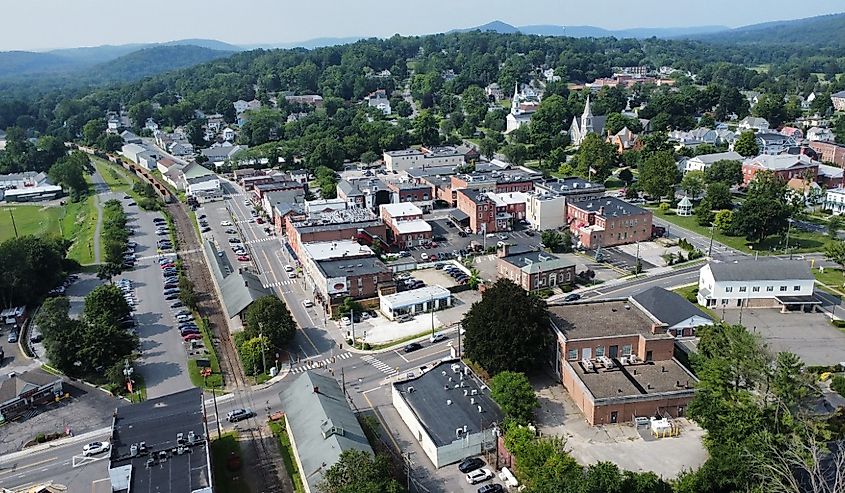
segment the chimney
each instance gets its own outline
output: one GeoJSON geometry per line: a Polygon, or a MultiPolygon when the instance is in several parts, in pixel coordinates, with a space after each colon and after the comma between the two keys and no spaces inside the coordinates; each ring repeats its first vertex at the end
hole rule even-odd
{"type": "Polygon", "coordinates": [[[497,255],[499,258],[503,258],[508,256],[509,254],[510,245],[506,243],[504,245],[497,250],[497,255]]]}
{"type": "Polygon", "coordinates": [[[319,388],[318,386],[314,386],[313,389],[313,393],[317,394],[321,393],[319,392],[319,388]]]}
{"type": "Polygon", "coordinates": [[[604,216],[604,212],[605,210],[604,206],[600,206],[598,211],[598,215],[603,216],[604,216]]]}

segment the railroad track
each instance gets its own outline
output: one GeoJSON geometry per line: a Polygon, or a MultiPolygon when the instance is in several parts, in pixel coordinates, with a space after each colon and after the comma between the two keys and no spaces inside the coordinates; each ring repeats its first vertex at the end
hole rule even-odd
{"type": "Polygon", "coordinates": [[[196,252],[181,256],[186,274],[193,284],[198,297],[198,310],[201,316],[208,319],[210,329],[215,339],[220,342],[216,346],[218,359],[226,390],[232,392],[236,402],[243,408],[256,411],[256,417],[249,420],[253,425],[245,429],[238,429],[242,433],[248,435],[256,457],[260,480],[263,484],[262,493],[286,493],[279,480],[284,472],[277,469],[279,451],[273,436],[265,436],[263,424],[260,419],[267,404],[256,403],[253,396],[250,383],[243,370],[220,303],[215,294],[215,289],[193,222],[180,202],[168,205],[168,210],[173,220],[178,240],[184,251],[196,252]]]}

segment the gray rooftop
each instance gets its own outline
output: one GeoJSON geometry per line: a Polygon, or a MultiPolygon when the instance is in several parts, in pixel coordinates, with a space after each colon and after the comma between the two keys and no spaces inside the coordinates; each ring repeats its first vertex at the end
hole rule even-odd
{"type": "Polygon", "coordinates": [[[549,306],[550,319],[555,328],[568,340],[582,340],[608,337],[637,335],[649,339],[672,338],[662,330],[652,334],[652,326],[657,322],[629,301],[615,300],[607,301],[589,301],[549,306]]]}
{"type": "Polygon", "coordinates": [[[561,257],[551,254],[538,251],[530,251],[522,253],[514,253],[502,258],[502,260],[515,266],[527,273],[535,273],[561,269],[569,267],[574,267],[574,263],[561,257]]]}
{"type": "Polygon", "coordinates": [[[241,269],[235,270],[230,266],[231,273],[225,273],[224,257],[219,257],[213,243],[206,241],[203,245],[209,262],[210,268],[217,281],[223,298],[223,303],[230,318],[235,318],[248,307],[254,301],[265,296],[272,295],[272,292],[264,288],[259,277],[251,272],[241,269]]]}
{"type": "Polygon", "coordinates": [[[605,217],[615,217],[627,215],[637,215],[646,213],[646,210],[615,197],[602,197],[602,198],[586,202],[579,202],[574,206],[584,211],[600,213],[605,217]]]}
{"type": "Polygon", "coordinates": [[[593,370],[586,369],[581,362],[567,362],[597,401],[606,399],[610,400],[621,399],[629,400],[633,398],[641,399],[658,394],[673,394],[677,396],[692,396],[697,379],[675,360],[667,360],[633,365],[621,365],[617,364],[614,368],[608,369],[596,366],[593,370]]]}
{"type": "Polygon", "coordinates": [[[587,181],[581,178],[575,177],[567,177],[567,178],[540,183],[536,186],[543,188],[561,195],[579,194],[586,193],[600,192],[605,190],[604,185],[587,181]]]}
{"type": "Polygon", "coordinates": [[[708,315],[686,299],[678,294],[660,287],[655,286],[632,296],[633,300],[658,320],[670,327],[695,316],[710,319],[708,315]]]}
{"type": "Polygon", "coordinates": [[[762,259],[760,260],[750,260],[732,263],[720,263],[712,262],[704,267],[709,267],[716,281],[737,281],[770,280],[774,281],[785,280],[813,280],[814,276],[811,271],[809,262],[801,260],[762,259]]]}
{"type": "Polygon", "coordinates": [[[372,454],[373,452],[354,413],[350,409],[342,390],[334,378],[308,370],[296,378],[287,389],[280,393],[280,399],[286,414],[288,432],[293,435],[302,468],[302,475],[308,483],[310,491],[320,491],[317,487],[324,474],[339,458],[342,452],[348,450],[361,450],[372,454]]]}
{"type": "Polygon", "coordinates": [[[416,378],[393,384],[437,446],[449,445],[456,440],[456,429],[466,426],[468,435],[478,433],[481,427],[488,430],[494,423],[503,424],[503,413],[489,395],[489,390],[470,373],[464,375],[464,379],[460,381],[460,376],[466,366],[455,360],[440,363],[416,378]],[[456,372],[451,369],[451,364],[457,364],[461,368],[456,372]],[[454,388],[463,382],[464,387],[454,388]],[[477,395],[471,395],[473,390],[477,391],[477,395]],[[475,404],[471,404],[471,399],[475,399],[475,404]],[[477,411],[480,405],[482,412],[477,411]],[[447,400],[452,401],[447,406],[447,400]],[[408,391],[412,386],[413,392],[408,391]],[[464,389],[468,395],[464,396],[464,389]]]}
{"type": "Polygon", "coordinates": [[[390,271],[385,264],[376,257],[366,257],[364,258],[346,259],[328,260],[318,261],[317,264],[320,270],[326,278],[333,278],[353,276],[372,275],[390,271]]]}
{"type": "Polygon", "coordinates": [[[744,160],[743,156],[733,151],[716,153],[709,154],[705,154],[694,157],[689,159],[694,159],[699,161],[705,164],[712,164],[718,161],[723,160],[731,160],[738,161],[742,162],[744,160]]]}
{"type": "Polygon", "coordinates": [[[195,388],[117,409],[111,436],[110,469],[132,467],[127,490],[117,491],[173,493],[190,492],[212,487],[209,469],[205,422],[202,405],[203,395],[201,389],[195,388]],[[181,432],[186,441],[191,430],[199,440],[193,445],[187,447],[187,452],[180,455],[171,453],[177,446],[177,434],[181,432]],[[130,446],[144,442],[150,453],[131,457],[130,446]],[[154,453],[156,458],[161,451],[168,451],[166,460],[156,460],[154,465],[147,467],[147,461],[154,453]]]}

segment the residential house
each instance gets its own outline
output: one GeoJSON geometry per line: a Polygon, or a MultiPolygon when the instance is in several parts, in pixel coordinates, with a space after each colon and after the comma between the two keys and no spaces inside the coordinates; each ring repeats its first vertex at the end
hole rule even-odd
{"type": "Polygon", "coordinates": [[[824,127],[811,127],[808,131],[807,129],[806,138],[811,142],[827,142],[831,143],[835,142],[835,135],[831,129],[824,127]]]}
{"type": "Polygon", "coordinates": [[[581,246],[587,249],[605,248],[642,241],[648,241],[652,235],[652,212],[614,197],[605,197],[600,199],[582,202],[568,203],[566,216],[572,232],[576,237],[581,246]]]}
{"type": "Polygon", "coordinates": [[[742,162],[744,158],[739,154],[733,151],[725,152],[701,155],[690,158],[685,161],[685,172],[694,171],[706,171],[714,162],[725,160],[737,161],[742,162]]]}
{"type": "Polygon", "coordinates": [[[385,90],[382,88],[371,93],[364,98],[369,107],[378,109],[380,111],[385,115],[390,115],[392,110],[391,105],[385,90]]]}
{"type": "Polygon", "coordinates": [[[360,179],[342,180],[336,185],[337,197],[346,201],[347,208],[364,208],[375,210],[382,204],[388,204],[392,202],[392,192],[390,188],[378,178],[364,178],[360,179]]]}
{"type": "Polygon", "coordinates": [[[491,102],[495,102],[505,98],[504,93],[498,83],[494,82],[485,87],[485,94],[491,102]]]}
{"type": "Polygon", "coordinates": [[[789,154],[773,155],[767,155],[763,154],[754,158],[750,158],[743,162],[742,166],[743,180],[743,185],[746,186],[752,181],[757,173],[762,170],[770,171],[785,181],[795,178],[805,179],[815,182],[818,175],[820,163],[812,159],[805,155],[793,155],[789,154]]]}
{"type": "Polygon", "coordinates": [[[289,95],[285,96],[285,99],[288,104],[297,105],[301,105],[312,106],[316,108],[322,107],[323,103],[323,97],[319,95],[310,94],[308,95],[289,95]]]}
{"type": "Polygon", "coordinates": [[[746,260],[725,263],[711,262],[700,269],[697,299],[700,305],[713,308],[766,307],[781,307],[782,311],[810,309],[821,304],[814,294],[815,278],[810,268],[810,262],[802,260],[773,259],[746,260]]]}
{"type": "Polygon", "coordinates": [[[122,139],[125,144],[140,144],[143,142],[139,136],[128,130],[124,130],[120,135],[122,139]]]}
{"type": "Polygon", "coordinates": [[[549,307],[551,328],[555,343],[551,362],[555,373],[590,425],[601,425],[629,422],[638,417],[666,416],[683,417],[693,396],[697,378],[674,358],[674,337],[667,330],[667,326],[633,299],[568,303],[549,307]]]}
{"type": "Polygon", "coordinates": [[[756,134],[756,140],[761,154],[775,155],[779,154],[796,145],[795,139],[778,133],[770,132],[761,132],[756,134]]]}
{"type": "Polygon", "coordinates": [[[290,385],[279,396],[286,418],[286,432],[300,476],[302,485],[306,493],[318,493],[323,491],[320,485],[326,473],[340,458],[345,451],[362,451],[372,456],[374,453],[362,428],[355,414],[350,408],[343,389],[333,377],[312,371],[306,371],[296,377],[290,385]]]}
{"type": "Polygon", "coordinates": [[[235,154],[242,150],[248,149],[248,146],[238,145],[219,145],[200,150],[201,155],[207,158],[207,162],[214,166],[215,169],[219,168],[236,155],[235,154]]]}
{"type": "Polygon", "coordinates": [[[617,152],[622,153],[630,150],[634,150],[641,146],[638,135],[634,133],[626,127],[615,134],[608,137],[607,142],[611,143],[617,148],[617,152]]]}
{"type": "Polygon", "coordinates": [[[831,95],[831,99],[834,107],[836,111],[845,111],[845,91],[840,91],[831,95]]]}
{"type": "Polygon", "coordinates": [[[781,134],[791,138],[797,141],[804,138],[804,134],[802,130],[798,128],[789,126],[784,126],[780,131],[781,134]]]}
{"type": "Polygon", "coordinates": [[[839,215],[845,213],[845,188],[836,188],[834,189],[830,189],[826,191],[823,209],[829,210],[832,214],[839,215]]]}
{"type": "Polygon", "coordinates": [[[770,128],[769,122],[764,118],[749,116],[747,116],[740,121],[737,127],[740,132],[749,130],[757,132],[768,132],[770,128]]]}
{"type": "Polygon", "coordinates": [[[510,245],[504,244],[498,248],[496,266],[498,278],[507,278],[529,292],[544,289],[551,289],[558,286],[568,286],[574,284],[575,276],[575,264],[567,259],[548,253],[537,251],[532,251],[517,253],[512,252],[510,245]]]}

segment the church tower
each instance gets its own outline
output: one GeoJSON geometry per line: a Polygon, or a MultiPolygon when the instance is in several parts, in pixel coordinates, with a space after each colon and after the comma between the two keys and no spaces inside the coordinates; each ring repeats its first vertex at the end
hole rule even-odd
{"type": "Polygon", "coordinates": [[[591,109],[590,95],[588,94],[586,102],[584,111],[581,118],[581,131],[583,135],[590,133],[594,133],[593,119],[593,115],[591,109]]]}
{"type": "Polygon", "coordinates": [[[520,113],[519,106],[519,82],[515,82],[515,90],[511,104],[511,114],[516,115],[520,113]]]}

